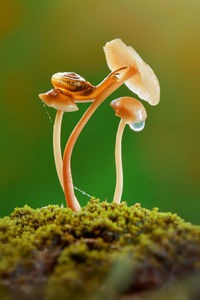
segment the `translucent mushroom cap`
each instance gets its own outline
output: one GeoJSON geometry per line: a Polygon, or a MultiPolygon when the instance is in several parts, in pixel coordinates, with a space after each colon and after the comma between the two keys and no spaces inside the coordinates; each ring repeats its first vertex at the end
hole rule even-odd
{"type": "Polygon", "coordinates": [[[129,89],[139,96],[139,97],[147,102],[152,105],[157,105],[160,100],[160,88],[158,80],[156,76],[150,66],[146,64],[138,54],[132,47],[128,46],[120,39],[116,39],[109,42],[107,42],[103,49],[105,53],[107,64],[111,71],[113,71],[121,67],[130,66],[135,67],[136,71],[134,75],[128,80],[125,83],[129,89]]]}
{"type": "Polygon", "coordinates": [[[115,115],[119,117],[125,121],[130,127],[131,129],[135,131],[139,131],[143,129],[145,124],[145,121],[147,117],[147,114],[145,109],[142,103],[135,99],[131,97],[122,97],[115,100],[114,100],[110,103],[111,107],[115,110],[115,115]]]}
{"type": "Polygon", "coordinates": [[[71,96],[64,93],[58,89],[53,89],[45,93],[43,93],[39,95],[40,99],[48,106],[55,108],[57,110],[61,110],[65,112],[71,112],[79,110],[73,99],[71,96]]]}

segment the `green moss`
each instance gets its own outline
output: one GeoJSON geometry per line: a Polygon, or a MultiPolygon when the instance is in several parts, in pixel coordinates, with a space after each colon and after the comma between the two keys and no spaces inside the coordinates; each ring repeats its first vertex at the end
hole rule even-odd
{"type": "Polygon", "coordinates": [[[91,199],[87,206],[83,208],[79,213],[73,212],[69,209],[51,205],[35,210],[27,206],[15,209],[11,216],[0,219],[0,283],[9,288],[14,298],[20,295],[28,298],[30,293],[38,298],[55,299],[83,299],[101,295],[104,299],[113,297],[117,293],[129,288],[133,291],[148,289],[162,284],[170,279],[171,274],[178,278],[182,274],[200,269],[200,227],[186,223],[175,214],[159,212],[157,208],[149,210],[143,208],[138,204],[128,208],[125,202],[119,205],[101,202],[96,199],[91,199]],[[117,265],[119,275],[117,278],[114,271],[117,265]]]}

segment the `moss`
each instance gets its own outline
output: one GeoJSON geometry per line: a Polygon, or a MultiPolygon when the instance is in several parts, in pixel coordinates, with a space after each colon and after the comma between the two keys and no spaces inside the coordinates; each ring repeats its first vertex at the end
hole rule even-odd
{"type": "Polygon", "coordinates": [[[175,214],[167,213],[162,213],[156,208],[149,210],[142,208],[138,203],[129,208],[124,202],[118,205],[93,199],[79,213],[73,212],[70,209],[52,205],[35,210],[27,206],[15,209],[11,216],[0,219],[0,282],[2,286],[1,291],[7,288],[14,299],[30,299],[30,295],[35,299],[84,299],[115,298],[116,293],[142,291],[161,286],[170,280],[200,269],[200,227],[186,223],[175,214]]]}

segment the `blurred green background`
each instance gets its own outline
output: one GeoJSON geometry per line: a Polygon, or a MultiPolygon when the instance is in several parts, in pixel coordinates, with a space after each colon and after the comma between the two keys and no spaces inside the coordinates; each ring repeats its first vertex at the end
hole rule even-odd
{"type": "MultiPolygon", "coordinates": [[[[97,1],[45,0],[41,1],[29,0],[11,0],[1,2],[0,20],[1,100],[1,174],[0,217],[9,214],[15,207],[27,204],[33,207],[40,207],[49,204],[60,204],[65,201],[63,193],[59,185],[54,165],[52,149],[52,124],[37,94],[51,89],[50,76],[57,71],[72,71],[78,73],[94,84],[98,84],[110,72],[107,66],[102,48],[106,42],[119,37],[127,44],[132,46],[152,68],[159,79],[161,88],[161,100],[159,106],[153,107],[144,102],[148,115],[145,129],[140,133],[134,133],[127,126],[123,139],[124,184],[123,200],[128,201],[129,205],[139,202],[148,209],[157,206],[162,210],[175,212],[187,220],[196,223],[200,223],[199,213],[200,205],[200,141],[199,137],[200,89],[200,20],[199,16],[200,6],[199,0],[150,0],[105,0],[97,1]]],[[[73,153],[72,166],[74,185],[92,195],[111,202],[114,191],[115,183],[114,149],[115,137],[119,120],[109,105],[110,101],[120,96],[136,96],[124,85],[108,99],[96,112],[79,138],[73,153]]],[[[89,105],[80,103],[78,112],[66,113],[64,117],[62,136],[62,145],[63,149],[71,131],[89,105]]],[[[78,198],[83,206],[90,199],[76,191],[78,198]]],[[[55,116],[55,110],[47,108],[52,120],[55,116]]]]}

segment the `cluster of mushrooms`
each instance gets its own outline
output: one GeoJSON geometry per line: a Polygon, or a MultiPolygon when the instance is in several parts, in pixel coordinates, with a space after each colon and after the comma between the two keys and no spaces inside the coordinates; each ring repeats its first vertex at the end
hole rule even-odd
{"type": "MultiPolygon", "coordinates": [[[[104,50],[108,66],[112,72],[98,85],[94,86],[83,78],[75,73],[71,72],[57,73],[52,76],[51,80],[54,88],[48,92],[39,95],[40,99],[47,105],[57,110],[53,132],[53,147],[55,163],[58,176],[61,185],[64,191],[68,207],[75,211],[79,211],[81,207],[75,195],[71,171],[71,157],[74,146],[79,135],[90,118],[103,101],[124,83],[126,84],[129,89],[151,105],[157,105],[160,99],[160,89],[158,80],[151,68],[146,64],[132,47],[128,46],[120,39],[116,39],[109,42],[104,46],[104,50]],[[74,129],[69,138],[66,145],[63,156],[60,143],[61,125],[64,112],[78,111],[78,102],[93,102],[90,106],[74,129]]],[[[116,174],[116,185],[113,202],[120,204],[123,188],[123,176],[121,152],[121,142],[124,129],[127,123],[133,131],[138,131],[143,130],[147,116],[144,106],[136,99],[129,97],[122,97],[112,101],[111,105],[115,111],[117,116],[121,118],[117,134],[115,150],[116,174]]]]}

